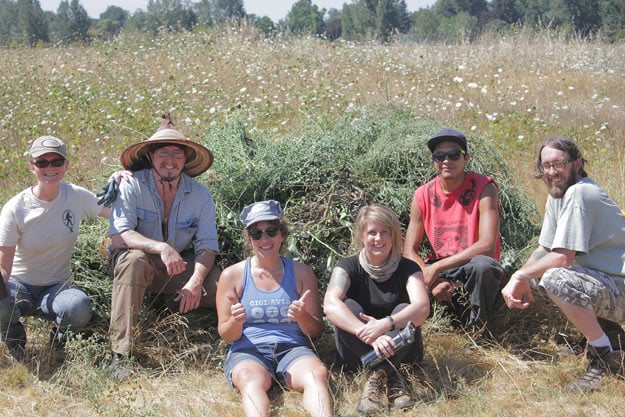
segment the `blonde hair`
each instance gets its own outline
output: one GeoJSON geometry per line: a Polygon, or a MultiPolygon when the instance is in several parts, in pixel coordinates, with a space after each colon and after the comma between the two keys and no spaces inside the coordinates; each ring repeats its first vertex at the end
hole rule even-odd
{"type": "Polygon", "coordinates": [[[363,236],[369,223],[374,222],[378,223],[390,231],[392,243],[391,254],[401,254],[402,250],[402,233],[401,224],[397,215],[391,208],[380,204],[372,204],[367,206],[363,206],[359,211],[353,229],[353,245],[356,252],[360,252],[364,246],[363,236]]]}

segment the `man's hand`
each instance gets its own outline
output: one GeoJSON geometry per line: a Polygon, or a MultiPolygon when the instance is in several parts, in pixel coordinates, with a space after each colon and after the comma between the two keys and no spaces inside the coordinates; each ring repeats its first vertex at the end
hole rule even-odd
{"type": "Polygon", "coordinates": [[[436,270],[433,265],[426,265],[423,271],[424,283],[428,291],[432,291],[433,288],[439,279],[439,274],[436,270]]]}
{"type": "Polygon", "coordinates": [[[506,303],[509,308],[527,309],[534,300],[528,278],[524,276],[517,272],[513,274],[508,282],[502,291],[502,295],[506,303]]]}
{"type": "Polygon", "coordinates": [[[179,308],[179,313],[185,313],[199,307],[202,295],[203,295],[203,289],[202,285],[198,280],[193,277],[192,276],[182,289],[174,300],[175,301],[180,303],[179,308]]]}
{"type": "Polygon", "coordinates": [[[443,279],[439,279],[433,286],[431,292],[437,301],[442,302],[447,302],[451,301],[455,291],[454,285],[451,281],[443,279]]]}
{"type": "Polygon", "coordinates": [[[187,264],[178,252],[165,242],[163,242],[158,245],[161,260],[167,268],[167,273],[173,276],[181,273],[185,271],[187,264]]]}

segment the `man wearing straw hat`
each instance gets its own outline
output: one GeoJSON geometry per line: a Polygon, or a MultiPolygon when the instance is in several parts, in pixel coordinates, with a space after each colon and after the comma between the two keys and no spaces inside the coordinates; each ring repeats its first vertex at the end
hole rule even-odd
{"type": "Polygon", "coordinates": [[[193,179],[210,168],[214,157],[209,149],[188,139],[173,126],[168,114],[164,113],[163,122],[155,134],[148,139],[128,147],[121,153],[121,163],[126,170],[134,171],[134,176],[119,186],[119,194],[112,206],[110,221],[110,232],[113,242],[109,266],[113,276],[111,316],[109,333],[113,357],[110,373],[121,378],[129,375],[124,362],[133,349],[133,335],[145,293],[162,294],[173,294],[180,313],[186,313],[201,306],[214,307],[216,284],[220,270],[213,265],[218,248],[214,199],[208,189],[193,179]]]}

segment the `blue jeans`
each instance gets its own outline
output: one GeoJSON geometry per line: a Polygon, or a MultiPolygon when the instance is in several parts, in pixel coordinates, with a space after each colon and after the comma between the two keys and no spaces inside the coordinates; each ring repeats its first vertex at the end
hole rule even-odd
{"type": "Polygon", "coordinates": [[[230,385],[233,386],[232,377],[232,372],[239,363],[247,360],[256,362],[262,365],[272,377],[280,383],[286,384],[286,375],[290,367],[299,359],[310,356],[317,356],[309,346],[303,346],[290,344],[278,343],[270,345],[259,345],[254,348],[246,349],[234,352],[230,351],[228,354],[224,364],[224,373],[230,385]]]}
{"type": "Polygon", "coordinates": [[[84,292],[72,284],[60,283],[49,286],[35,286],[23,283],[11,278],[6,283],[9,296],[0,302],[0,330],[5,333],[11,323],[17,323],[22,316],[39,316],[56,322],[60,333],[64,333],[69,328],[75,331],[86,326],[93,315],[89,298],[84,292]]]}

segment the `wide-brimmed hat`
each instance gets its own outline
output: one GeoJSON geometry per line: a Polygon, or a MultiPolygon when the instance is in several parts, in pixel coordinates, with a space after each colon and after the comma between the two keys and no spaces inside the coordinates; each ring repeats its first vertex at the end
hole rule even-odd
{"type": "Polygon", "coordinates": [[[122,153],[120,159],[122,165],[126,170],[135,171],[151,167],[151,165],[148,155],[155,147],[168,146],[172,145],[186,148],[186,161],[182,171],[191,177],[198,176],[210,168],[214,159],[212,152],[204,146],[188,139],[178,130],[173,126],[168,113],[162,115],[164,121],[156,132],[149,138],[141,142],[128,146],[122,153]]]}

